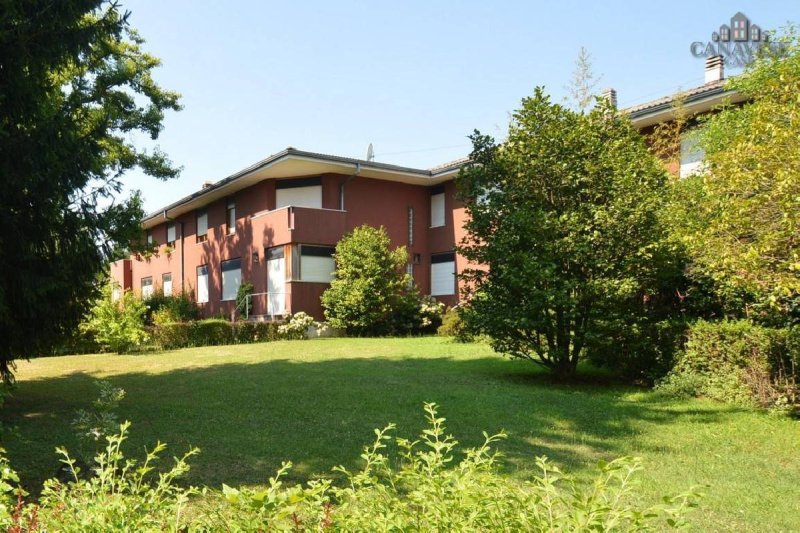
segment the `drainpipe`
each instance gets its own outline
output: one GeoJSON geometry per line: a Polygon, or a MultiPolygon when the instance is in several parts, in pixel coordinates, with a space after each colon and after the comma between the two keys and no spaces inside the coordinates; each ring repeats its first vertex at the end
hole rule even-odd
{"type": "Polygon", "coordinates": [[[184,257],[184,226],[183,222],[174,219],[169,217],[166,210],[164,210],[163,215],[164,219],[169,222],[177,222],[180,228],[181,242],[180,258],[181,262],[180,266],[181,276],[181,295],[185,292],[185,279],[184,272],[185,268],[184,257]]]}

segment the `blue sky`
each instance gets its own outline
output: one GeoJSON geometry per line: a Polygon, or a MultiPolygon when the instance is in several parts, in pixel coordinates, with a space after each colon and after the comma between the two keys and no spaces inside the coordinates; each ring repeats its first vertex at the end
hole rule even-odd
{"type": "Polygon", "coordinates": [[[127,187],[142,190],[147,211],[153,211],[198,189],[204,180],[218,180],[290,145],[305,150],[364,158],[369,142],[373,143],[377,161],[427,168],[468,154],[468,135],[475,128],[502,138],[511,111],[540,84],[556,99],[563,99],[580,46],[585,46],[593,56],[595,73],[602,76],[601,86],[616,88],[620,107],[639,103],[703,83],[703,60],[692,57],[688,48],[693,41],[709,41],[710,34],[739,10],[764,29],[800,21],[800,1],[674,2],[483,1],[317,2],[130,0],[122,5],[132,13],[130,21],[147,41],[145,49],[164,60],[154,76],[164,87],[181,92],[184,111],[168,114],[158,143],[183,170],[180,178],[164,183],[132,171],[125,179],[127,187]]]}

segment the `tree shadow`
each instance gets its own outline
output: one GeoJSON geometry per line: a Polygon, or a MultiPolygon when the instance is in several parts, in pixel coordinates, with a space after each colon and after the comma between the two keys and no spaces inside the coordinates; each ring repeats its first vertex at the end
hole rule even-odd
{"type": "MultiPolygon", "coordinates": [[[[467,447],[481,444],[483,432],[507,431],[509,437],[497,447],[505,454],[507,471],[513,476],[530,473],[535,455],[545,455],[571,470],[585,470],[598,459],[609,459],[631,452],[631,446],[646,424],[668,424],[680,417],[690,417],[698,423],[719,422],[737,410],[729,407],[686,408],[692,404],[668,402],[626,387],[579,383],[550,383],[546,375],[526,362],[487,357],[466,360],[440,356],[343,358],[309,361],[274,359],[251,363],[229,363],[159,372],[157,357],[170,358],[170,352],[153,356],[154,372],[121,373],[104,378],[127,392],[119,411],[120,419],[134,422],[127,450],[140,457],[143,446],[166,441],[173,456],[195,445],[202,449],[195,459],[187,482],[218,487],[222,484],[263,484],[286,459],[296,464],[289,480],[301,481],[318,474],[328,474],[334,465],[357,468],[362,447],[374,437],[372,430],[395,422],[400,436],[416,437],[424,426],[422,404],[430,400],[439,404],[449,431],[467,447]]],[[[3,410],[3,422],[18,427],[18,436],[4,443],[12,463],[22,474],[25,485],[36,493],[44,479],[53,475],[59,464],[53,450],[58,444],[76,450],[76,442],[70,424],[76,409],[87,408],[96,395],[96,376],[77,372],[58,377],[22,382],[3,410]]]]}

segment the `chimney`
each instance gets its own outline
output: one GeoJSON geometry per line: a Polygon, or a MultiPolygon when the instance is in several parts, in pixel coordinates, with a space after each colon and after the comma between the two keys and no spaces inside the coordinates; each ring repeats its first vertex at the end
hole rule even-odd
{"type": "Polygon", "coordinates": [[[617,107],[617,93],[615,89],[611,88],[607,88],[601,92],[600,97],[608,102],[615,110],[617,107]]]}
{"type": "Polygon", "coordinates": [[[724,79],[724,58],[720,55],[715,55],[706,59],[705,66],[705,84],[716,82],[724,79]]]}
{"type": "Polygon", "coordinates": [[[213,182],[209,181],[204,181],[202,185],[202,188],[203,190],[209,188],[213,186],[213,182]]]}

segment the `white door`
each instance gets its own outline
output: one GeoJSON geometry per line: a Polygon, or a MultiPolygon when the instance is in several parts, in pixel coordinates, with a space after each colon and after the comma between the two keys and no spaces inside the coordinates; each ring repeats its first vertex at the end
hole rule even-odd
{"type": "Polygon", "coordinates": [[[285,260],[281,252],[280,257],[268,259],[267,264],[267,312],[271,315],[283,315],[285,312],[285,260]]]}

